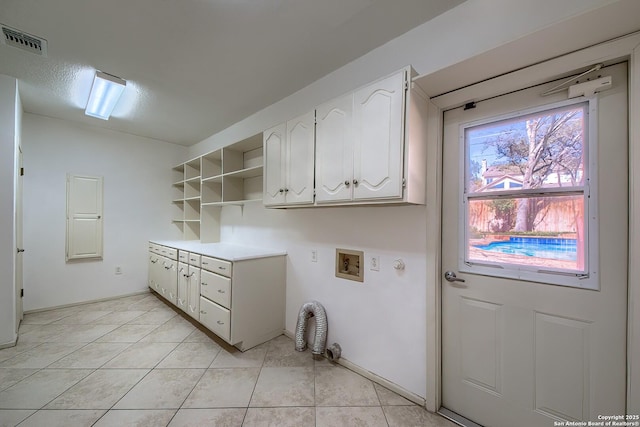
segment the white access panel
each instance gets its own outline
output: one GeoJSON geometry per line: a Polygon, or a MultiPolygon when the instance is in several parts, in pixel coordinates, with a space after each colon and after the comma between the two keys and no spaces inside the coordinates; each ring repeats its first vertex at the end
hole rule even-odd
{"type": "Polygon", "coordinates": [[[66,260],[102,258],[103,252],[103,177],[97,177],[73,175],[67,174],[67,223],[66,246],[66,260]]]}

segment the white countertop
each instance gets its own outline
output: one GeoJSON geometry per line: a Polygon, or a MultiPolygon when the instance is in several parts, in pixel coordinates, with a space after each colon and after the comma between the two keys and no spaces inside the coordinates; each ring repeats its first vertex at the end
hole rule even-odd
{"type": "Polygon", "coordinates": [[[213,257],[229,261],[237,261],[287,255],[286,251],[268,248],[251,247],[225,243],[202,243],[198,241],[178,241],[150,240],[150,242],[165,246],[213,257]]]}

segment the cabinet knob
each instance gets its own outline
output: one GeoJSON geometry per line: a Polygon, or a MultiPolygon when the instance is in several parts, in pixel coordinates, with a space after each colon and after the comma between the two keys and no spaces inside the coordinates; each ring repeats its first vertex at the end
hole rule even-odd
{"type": "Polygon", "coordinates": [[[206,286],[207,286],[207,283],[203,282],[201,282],[201,285],[206,286]]]}
{"type": "Polygon", "coordinates": [[[348,180],[344,180],[346,181],[344,183],[346,187],[349,187],[350,183],[348,180]]]}
{"type": "Polygon", "coordinates": [[[358,184],[358,180],[356,179],[354,179],[353,182],[354,185],[357,185],[358,184]]]}
{"type": "Polygon", "coordinates": [[[224,294],[226,292],[224,290],[218,289],[218,293],[224,294]]]}
{"type": "Polygon", "coordinates": [[[280,190],[279,188],[279,193],[283,193],[284,191],[285,190],[281,188],[280,190]]]}
{"type": "Polygon", "coordinates": [[[203,314],[207,314],[207,312],[203,310],[201,310],[200,313],[203,314]]]}
{"type": "Polygon", "coordinates": [[[223,322],[219,320],[218,319],[217,324],[222,325],[224,325],[224,322],[223,322]]]}

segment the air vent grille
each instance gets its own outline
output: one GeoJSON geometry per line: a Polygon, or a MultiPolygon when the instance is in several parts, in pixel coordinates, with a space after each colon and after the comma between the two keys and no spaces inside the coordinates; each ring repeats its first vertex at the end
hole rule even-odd
{"type": "Polygon", "coordinates": [[[45,57],[47,56],[47,40],[33,36],[12,28],[2,25],[2,32],[3,34],[2,43],[6,45],[11,46],[45,57]]]}

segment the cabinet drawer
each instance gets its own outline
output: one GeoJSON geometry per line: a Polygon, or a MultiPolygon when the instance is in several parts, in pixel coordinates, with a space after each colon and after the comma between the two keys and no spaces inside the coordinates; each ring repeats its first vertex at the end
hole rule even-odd
{"type": "Polygon", "coordinates": [[[201,281],[200,294],[205,297],[227,308],[230,308],[231,292],[231,279],[203,270],[201,276],[201,281]]]}
{"type": "Polygon", "coordinates": [[[188,259],[188,263],[192,266],[200,267],[201,265],[201,256],[200,254],[190,253],[188,259]]]}
{"type": "Polygon", "coordinates": [[[230,311],[214,303],[203,297],[200,297],[200,322],[207,328],[226,341],[230,341],[230,311]]]}
{"type": "Polygon", "coordinates": [[[183,263],[187,263],[189,259],[189,252],[181,250],[179,250],[178,253],[178,260],[183,263]]]}
{"type": "Polygon", "coordinates": [[[160,254],[168,258],[173,260],[177,260],[178,252],[178,250],[174,248],[164,247],[166,246],[161,246],[160,249],[160,254]]]}
{"type": "Polygon", "coordinates": [[[203,269],[208,270],[231,278],[232,270],[232,266],[231,262],[225,261],[210,257],[202,256],[201,265],[203,269]]]}

